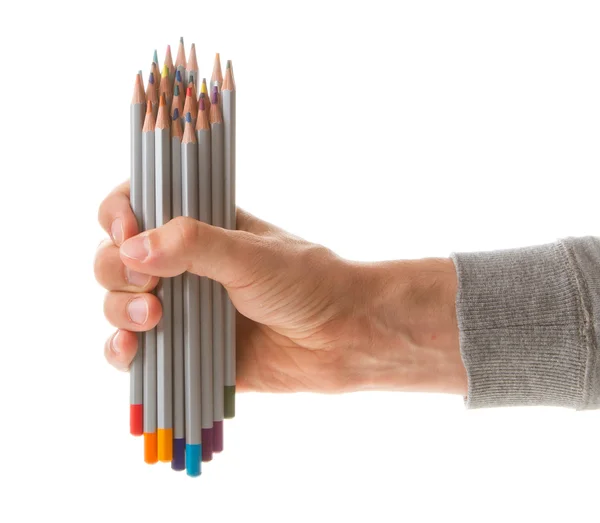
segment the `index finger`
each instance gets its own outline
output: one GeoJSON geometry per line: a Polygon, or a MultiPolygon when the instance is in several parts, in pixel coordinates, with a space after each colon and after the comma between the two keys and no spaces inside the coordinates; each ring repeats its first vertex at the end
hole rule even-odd
{"type": "Polygon", "coordinates": [[[98,214],[98,219],[101,226],[111,237],[116,246],[120,246],[127,239],[138,234],[138,224],[135,216],[131,208],[129,197],[130,195],[129,182],[125,182],[113,190],[103,201],[100,206],[98,214]]]}

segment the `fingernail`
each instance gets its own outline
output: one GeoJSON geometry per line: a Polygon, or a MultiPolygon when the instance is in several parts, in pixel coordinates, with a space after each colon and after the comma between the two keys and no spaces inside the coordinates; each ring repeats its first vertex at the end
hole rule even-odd
{"type": "Polygon", "coordinates": [[[151,276],[134,271],[126,267],[126,278],[129,284],[139,287],[145,287],[151,279],[151,276]]]}
{"type": "Polygon", "coordinates": [[[111,348],[114,353],[118,355],[119,355],[121,351],[119,347],[119,343],[120,331],[118,331],[113,337],[111,343],[111,348]]]}
{"type": "Polygon", "coordinates": [[[121,253],[130,258],[141,261],[145,260],[148,257],[150,248],[149,241],[146,234],[129,239],[121,246],[121,253]]]}
{"type": "Polygon", "coordinates": [[[129,303],[127,307],[129,317],[131,321],[137,324],[141,325],[145,323],[148,317],[148,307],[146,301],[142,298],[136,298],[129,303]]]}
{"type": "Polygon", "coordinates": [[[123,241],[124,234],[123,231],[122,221],[119,217],[112,222],[111,229],[111,234],[113,241],[115,245],[120,246],[123,241]]]}

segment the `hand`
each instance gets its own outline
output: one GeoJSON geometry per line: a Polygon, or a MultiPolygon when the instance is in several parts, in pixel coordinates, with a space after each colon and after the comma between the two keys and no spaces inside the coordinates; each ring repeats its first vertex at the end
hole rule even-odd
{"type": "Polygon", "coordinates": [[[225,286],[237,311],[237,390],[285,392],[293,391],[342,392],[365,389],[421,390],[466,393],[466,378],[459,352],[455,312],[456,276],[451,260],[362,264],[343,260],[324,247],[307,242],[238,209],[236,231],[228,231],[188,218],[175,218],[162,227],[139,234],[129,203],[129,186],[126,182],[104,199],[99,211],[99,222],[113,240],[101,243],[95,259],[95,277],[108,291],[105,302],[105,316],[118,330],[105,344],[105,353],[109,362],[119,369],[128,369],[138,347],[134,332],[152,329],[158,322],[162,312],[159,300],[149,292],[156,286],[159,277],[172,277],[187,271],[216,280],[225,286]]]}

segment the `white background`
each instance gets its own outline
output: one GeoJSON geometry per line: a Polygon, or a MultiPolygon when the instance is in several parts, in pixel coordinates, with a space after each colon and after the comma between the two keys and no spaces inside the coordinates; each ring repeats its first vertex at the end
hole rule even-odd
{"type": "Polygon", "coordinates": [[[0,521],[253,521],[270,522],[461,521],[598,521],[597,489],[600,428],[599,413],[540,408],[465,411],[461,398],[418,394],[360,393],[341,397],[244,395],[238,398],[238,417],[225,426],[226,449],[195,481],[164,466],[143,463],[142,441],[128,435],[128,376],[111,369],[103,359],[103,342],[112,331],[102,316],[103,292],[93,279],[92,260],[103,234],[96,222],[97,206],[109,190],[129,176],[129,106],[135,72],[142,67],[146,76],[155,46],[162,64],[166,43],[175,47],[180,35],[197,45],[202,76],[209,76],[215,50],[234,61],[238,91],[238,204],[251,212],[353,259],[370,260],[447,256],[453,251],[484,250],[544,243],[569,235],[598,234],[598,183],[600,164],[600,5],[596,2],[511,1],[303,2],[14,2],[0,9],[0,38],[3,58],[0,211],[1,224],[0,481],[0,521]]]}

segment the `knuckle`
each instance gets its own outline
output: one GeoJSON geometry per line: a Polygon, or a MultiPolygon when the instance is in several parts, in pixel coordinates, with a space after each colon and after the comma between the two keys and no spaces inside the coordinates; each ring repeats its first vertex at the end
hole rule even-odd
{"type": "Polygon", "coordinates": [[[176,217],[172,222],[178,233],[181,247],[186,251],[190,250],[197,242],[199,237],[198,222],[190,217],[176,217]]]}

